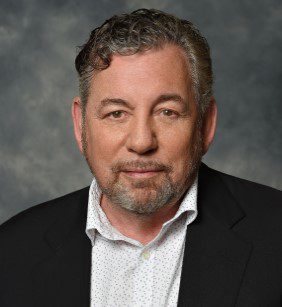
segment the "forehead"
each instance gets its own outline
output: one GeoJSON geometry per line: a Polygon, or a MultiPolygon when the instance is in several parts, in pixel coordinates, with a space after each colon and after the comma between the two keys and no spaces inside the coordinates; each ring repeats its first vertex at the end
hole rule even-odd
{"type": "Polygon", "coordinates": [[[154,96],[170,92],[185,96],[189,95],[191,91],[191,80],[189,72],[189,63],[186,55],[184,51],[181,47],[174,45],[166,45],[158,49],[152,49],[131,55],[112,55],[110,66],[108,68],[98,72],[95,72],[91,81],[90,92],[89,98],[97,102],[107,96],[128,99],[154,99],[154,96]]]}

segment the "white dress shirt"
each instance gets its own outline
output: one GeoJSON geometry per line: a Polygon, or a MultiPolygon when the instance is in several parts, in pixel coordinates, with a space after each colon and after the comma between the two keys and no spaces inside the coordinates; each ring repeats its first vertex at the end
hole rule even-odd
{"type": "Polygon", "coordinates": [[[177,306],[181,272],[184,252],[186,231],[187,225],[194,221],[197,215],[197,190],[198,182],[197,178],[186,194],[177,212],[173,218],[163,224],[160,232],[150,243],[143,245],[138,241],[125,236],[112,226],[107,218],[100,205],[101,196],[101,192],[94,177],[89,192],[88,210],[86,232],[92,243],[91,290],[91,307],[100,307],[104,306],[111,307],[128,306],[133,307],[142,306],[177,306]]]}

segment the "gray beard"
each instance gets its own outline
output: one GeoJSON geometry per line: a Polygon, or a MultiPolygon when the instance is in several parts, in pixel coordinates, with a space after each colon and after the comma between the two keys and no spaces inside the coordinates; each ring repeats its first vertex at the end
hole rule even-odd
{"type": "Polygon", "coordinates": [[[149,215],[155,212],[159,209],[170,204],[174,199],[178,197],[181,192],[182,188],[178,185],[173,183],[168,175],[167,175],[161,184],[153,186],[141,181],[134,184],[134,188],[136,193],[129,191],[131,190],[119,182],[111,186],[109,184],[107,188],[101,188],[102,191],[109,200],[114,204],[122,208],[132,212],[141,215],[149,215]],[[141,193],[141,199],[137,196],[141,193]]]}
{"type": "Polygon", "coordinates": [[[116,174],[114,181],[109,182],[104,186],[100,184],[99,179],[95,174],[88,161],[89,166],[102,192],[112,204],[136,214],[145,216],[153,213],[164,207],[177,202],[192,184],[195,179],[201,159],[198,157],[197,161],[191,161],[190,166],[185,178],[181,183],[179,182],[174,183],[169,175],[169,171],[165,173],[164,180],[156,182],[154,178],[143,180],[143,179],[132,182],[130,188],[118,180],[118,174],[116,174]]]}

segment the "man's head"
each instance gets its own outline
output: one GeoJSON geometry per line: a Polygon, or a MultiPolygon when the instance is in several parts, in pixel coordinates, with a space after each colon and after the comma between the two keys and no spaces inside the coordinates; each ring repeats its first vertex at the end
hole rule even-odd
{"type": "Polygon", "coordinates": [[[79,73],[80,87],[80,97],[74,98],[73,111],[76,138],[80,149],[84,154],[91,170],[95,176],[103,192],[110,202],[133,212],[141,214],[149,214],[180,199],[194,179],[203,154],[207,151],[214,134],[216,119],[216,108],[212,93],[212,75],[209,48],[206,41],[191,23],[158,11],[142,9],[129,14],[113,17],[92,32],[90,38],[76,58],[76,67],[79,73]]]}

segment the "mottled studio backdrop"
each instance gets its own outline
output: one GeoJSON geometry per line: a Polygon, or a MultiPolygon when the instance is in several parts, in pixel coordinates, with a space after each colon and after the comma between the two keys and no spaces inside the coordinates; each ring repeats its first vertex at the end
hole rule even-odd
{"type": "Polygon", "coordinates": [[[225,0],[186,0],[132,1],[128,0],[102,1],[57,0],[49,1],[31,1],[0,0],[0,100],[0,133],[1,139],[0,158],[0,223],[22,210],[38,203],[64,194],[89,184],[91,177],[86,164],[77,149],[74,139],[70,111],[72,97],[78,93],[74,61],[77,46],[84,43],[91,30],[113,14],[129,11],[142,7],[162,9],[193,21],[207,38],[211,46],[215,76],[215,92],[219,108],[219,120],[216,138],[212,147],[205,160],[211,166],[228,173],[282,189],[281,159],[282,69],[282,1],[266,0],[241,1],[225,0]]]}

